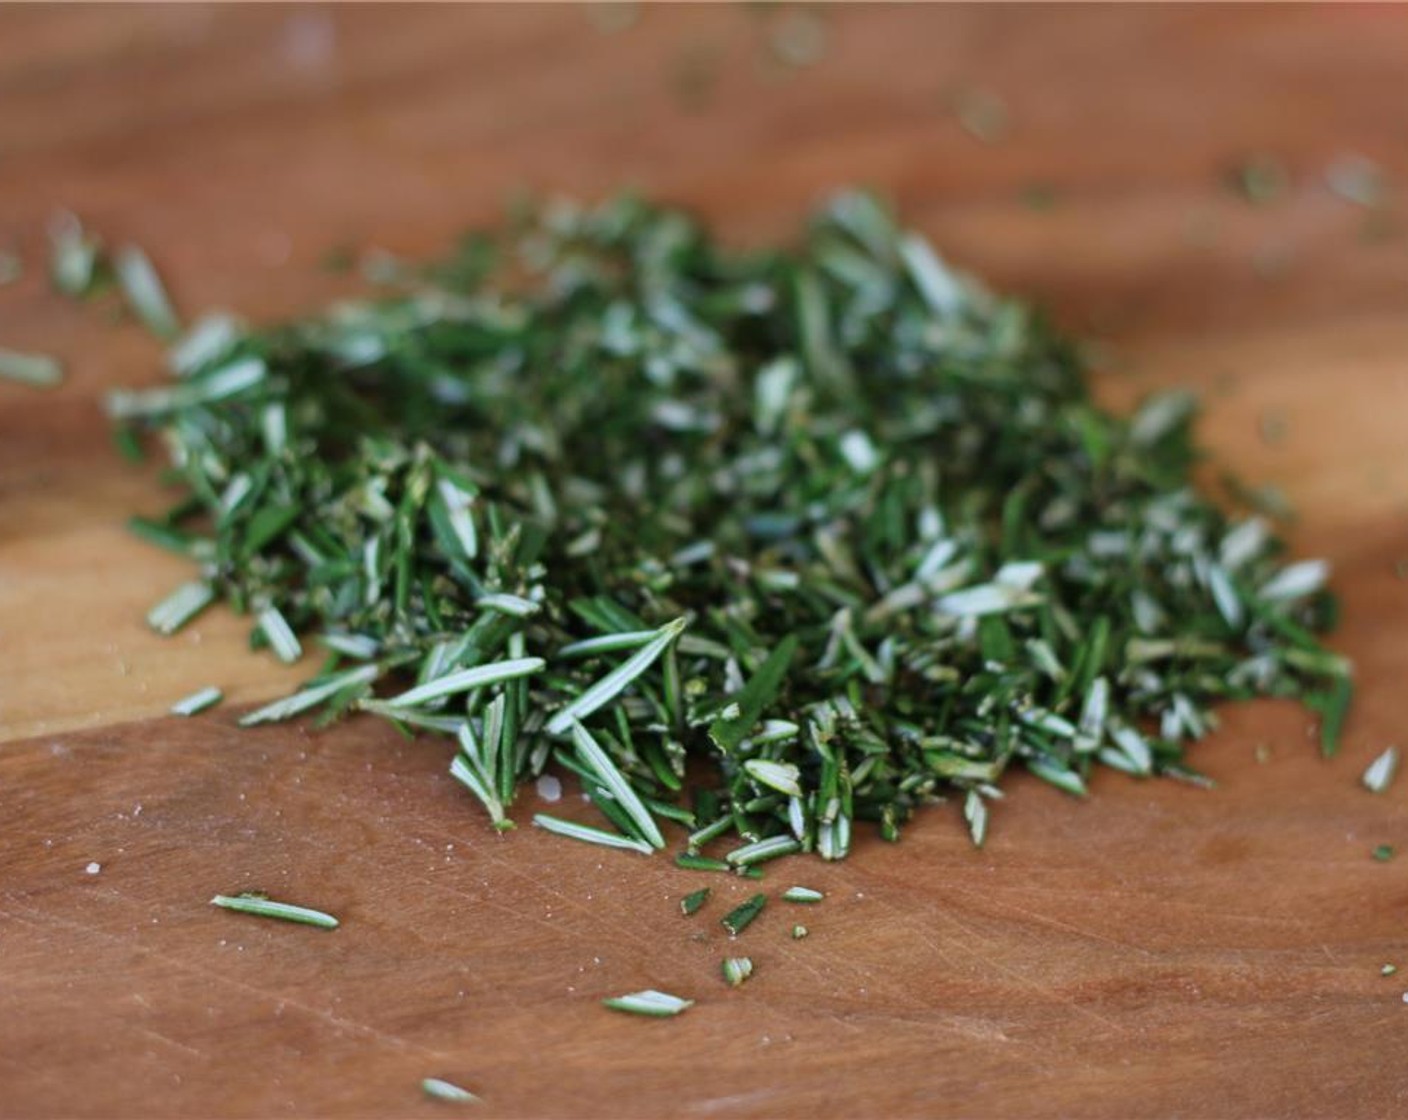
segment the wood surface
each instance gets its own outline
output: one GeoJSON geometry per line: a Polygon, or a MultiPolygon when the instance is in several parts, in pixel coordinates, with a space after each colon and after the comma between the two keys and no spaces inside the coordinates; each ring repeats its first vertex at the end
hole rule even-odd
{"type": "Polygon", "coordinates": [[[552,1117],[935,1116],[1391,1116],[1407,1111],[1408,783],[1373,797],[1357,781],[1372,756],[1405,738],[1408,588],[1394,564],[1408,558],[1408,212],[1395,203],[1386,236],[1365,236],[1366,212],[1329,192],[1322,173],[1342,153],[1363,153],[1408,184],[1408,8],[1373,6],[826,9],[824,56],[796,71],[768,59],[778,13],[742,7],[648,9],[631,29],[604,34],[581,8],[0,7],[0,244],[22,249],[29,274],[0,293],[0,344],[61,354],[70,376],[50,393],[0,384],[0,1116],[434,1116],[454,1108],[419,1096],[422,1076],[451,1078],[484,1097],[474,1115],[552,1117]],[[147,246],[185,310],[229,306],[260,322],[308,309],[353,286],[318,269],[327,250],[348,242],[428,255],[525,186],[594,198],[626,182],[702,209],[739,240],[785,237],[811,201],[852,181],[878,185],[957,262],[1049,305],[1060,322],[1104,341],[1100,390],[1121,407],[1155,384],[1187,383],[1206,391],[1205,441],[1225,463],[1294,497],[1296,549],[1332,557],[1346,610],[1337,646],[1355,659],[1361,689],[1340,758],[1318,758],[1309,717],[1291,705],[1243,705],[1193,757],[1217,791],[1101,773],[1083,804],[1019,776],[982,852],[972,850],[952,806],[927,811],[893,848],[867,836],[842,866],[797,859],[769,870],[768,890],[803,881],[829,893],[806,913],[776,903],[731,947],[716,920],[746,886],[521,830],[499,837],[446,773],[447,751],[368,721],[238,731],[237,711],[298,678],[244,647],[242,621],[218,614],[166,642],[146,632],[141,615],[185,570],[122,533],[123,518],[166,501],[154,474],[118,462],[96,405],[103,388],[159,379],[159,350],[137,330],[49,294],[39,264],[48,215],[65,205],[111,239],[147,246]],[[257,887],[340,915],[335,933],[229,915],[205,905],[211,894],[257,887]],[[1227,167],[1265,150],[1292,171],[1285,197],[1255,208],[1222,186],[1227,167]],[[1002,94],[1010,133],[989,146],[962,131],[948,105],[954,90],[975,84],[1002,94]],[[598,999],[649,986],[697,998],[679,1020],[643,1021],[606,1012],[598,999]],[[225,686],[233,702],[193,721],[161,716],[170,701],[207,682],[225,686]],[[716,975],[730,949],[753,956],[756,978],[733,992],[716,975]],[[674,900],[703,881],[716,887],[711,907],[685,921],[674,900]],[[1031,183],[1057,189],[1049,210],[1022,204],[1031,183]],[[1380,842],[1401,847],[1394,862],[1370,858],[1380,842]]]}

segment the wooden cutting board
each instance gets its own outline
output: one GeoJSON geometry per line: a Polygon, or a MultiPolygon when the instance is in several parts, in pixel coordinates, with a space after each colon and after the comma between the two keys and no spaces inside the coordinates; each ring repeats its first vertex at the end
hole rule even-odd
{"type": "Polygon", "coordinates": [[[0,385],[0,1115],[9,1116],[432,1116],[451,1107],[419,1096],[420,1078],[440,1075],[477,1091],[482,1116],[1392,1116],[1408,1108],[1408,814],[1403,783],[1378,797],[1358,785],[1367,761],[1408,734],[1408,484],[1408,211],[1377,218],[1327,189],[1323,172],[1336,157],[1361,152],[1407,184],[1408,10],[1401,8],[827,8],[819,60],[789,69],[768,48],[786,13],[740,7],[647,10],[635,26],[608,34],[577,8],[155,9],[5,7],[0,13],[0,238],[32,262],[27,278],[0,291],[0,344],[61,354],[70,377],[52,393],[0,385]],[[926,811],[894,848],[867,837],[843,866],[797,860],[769,870],[767,889],[805,882],[829,896],[807,912],[776,903],[731,947],[716,919],[746,887],[716,878],[712,907],[685,921],[674,901],[702,880],[661,860],[601,852],[524,829],[500,837],[446,773],[447,751],[367,721],[240,732],[235,714],[298,678],[244,648],[242,622],[219,614],[167,642],[148,634],[141,615],[185,570],[123,534],[124,517],[164,503],[155,475],[116,460],[96,404],[103,388],[158,379],[158,350],[136,330],[50,296],[38,265],[45,221],[58,205],[152,251],[183,308],[232,307],[259,321],[308,309],[353,286],[318,269],[327,250],[348,242],[428,255],[524,185],[594,197],[627,182],[699,207],[740,240],[785,237],[813,199],[849,181],[879,185],[956,262],[1048,304],[1065,325],[1103,339],[1101,391],[1117,406],[1170,381],[1205,390],[1205,439],[1224,462],[1296,500],[1295,547],[1332,558],[1346,609],[1338,645],[1356,661],[1361,689],[1341,758],[1320,760],[1305,713],[1284,704],[1236,707],[1193,760],[1220,783],[1215,792],[1100,773],[1086,803],[1017,777],[982,852],[972,850],[952,806],[926,811]],[[205,905],[212,893],[256,888],[337,913],[334,933],[242,918],[205,905]],[[1284,195],[1255,208],[1221,185],[1227,167],[1264,150],[1291,172],[1284,195]],[[641,1021],[604,1011],[600,998],[646,986],[698,999],[679,1020],[641,1021]],[[1008,124],[997,144],[978,141],[954,119],[953,94],[977,86],[1002,96],[1008,124]],[[193,721],[162,716],[170,701],[207,682],[225,686],[232,703],[193,721]],[[758,973],[741,991],[725,989],[717,965],[730,949],[752,955],[758,973]],[[1032,186],[1055,192],[1048,208],[1029,206],[1032,186]],[[1390,863],[1370,858],[1382,842],[1404,850],[1390,863]]]}

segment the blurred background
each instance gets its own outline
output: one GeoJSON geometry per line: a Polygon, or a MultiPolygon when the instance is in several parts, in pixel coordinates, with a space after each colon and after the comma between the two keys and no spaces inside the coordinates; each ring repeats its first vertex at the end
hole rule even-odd
{"type": "MultiPolygon", "coordinates": [[[[71,207],[101,229],[148,244],[189,306],[237,299],[255,312],[278,310],[308,291],[309,276],[332,246],[371,244],[404,253],[435,253],[461,226],[495,219],[509,194],[524,187],[596,198],[627,184],[702,208],[739,237],[776,237],[793,228],[806,204],[841,183],[880,187],[956,261],[1051,303],[1075,325],[1105,331],[1206,328],[1348,308],[1366,312],[1400,305],[1405,250],[1395,188],[1406,160],[1400,90],[1408,67],[1408,10],[1394,6],[849,6],[742,3],[676,7],[618,4],[563,6],[21,6],[0,9],[0,239],[34,243],[55,206],[71,207]]],[[[30,316],[6,296],[6,319],[30,316]]]]}

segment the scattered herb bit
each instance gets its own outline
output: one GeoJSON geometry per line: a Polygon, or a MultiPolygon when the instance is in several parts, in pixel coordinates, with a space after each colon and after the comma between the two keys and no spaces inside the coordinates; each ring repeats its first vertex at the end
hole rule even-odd
{"type": "Polygon", "coordinates": [[[1043,212],[1053,209],[1060,202],[1060,194],[1056,187],[1049,183],[1041,182],[1035,182],[1024,185],[1020,190],[1019,198],[1023,206],[1034,211],[1043,212]]]}
{"type": "Polygon", "coordinates": [[[1330,190],[1340,198],[1366,208],[1373,208],[1383,204],[1387,195],[1387,182],[1381,167],[1372,160],[1362,155],[1346,155],[1337,158],[1326,168],[1325,179],[1330,190]]]}
{"type": "Polygon", "coordinates": [[[215,596],[213,588],[208,583],[193,581],[180,586],[166,598],[149,610],[146,619],[151,628],[164,635],[169,635],[178,631],[212,602],[215,596]]]}
{"type": "Polygon", "coordinates": [[[211,904],[221,908],[248,914],[310,925],[325,929],[336,929],[340,923],[335,917],[323,912],[295,905],[273,901],[261,895],[250,892],[234,896],[218,895],[211,899],[211,904]]]}
{"type": "Polygon", "coordinates": [[[452,774],[504,829],[519,790],[555,763],[579,774],[606,827],[536,817],[539,827],[586,842],[646,853],[663,845],[662,816],[691,830],[680,866],[758,875],[756,862],[796,850],[840,860],[861,820],[892,840],[918,807],[951,797],[981,844],[1007,772],[1025,769],[1079,797],[1097,766],[1199,782],[1182,762],[1187,746],[1210,733],[1218,703],[1256,695],[1302,696],[1320,712],[1327,750],[1337,740],[1350,694],[1349,665],[1319,640],[1335,616],[1324,562],[1282,560],[1283,545],[1256,513],[1270,502],[1230,480],[1231,514],[1193,487],[1195,402],[1187,392],[1154,395],[1130,417],[1111,416],[1090,400],[1080,348],[1053,332],[1033,309],[973,284],[869,195],[847,192],[824,206],[795,250],[741,253],[719,245],[689,214],[626,196],[587,210],[563,201],[525,212],[508,234],[475,236],[440,266],[397,264],[387,293],[266,331],[221,315],[199,320],[170,352],[171,383],[107,398],[120,428],[167,448],[184,491],[167,517],[139,522],[145,537],[190,559],[194,577],[148,615],[154,629],[172,634],[218,597],[254,619],[254,643],[291,660],[313,639],[337,656],[324,673],[241,723],[367,712],[409,733],[455,740],[452,774]],[[706,774],[707,813],[682,809],[687,774],[706,774]],[[713,841],[732,841],[727,861],[696,854],[713,841]]]}
{"type": "Polygon", "coordinates": [[[175,702],[169,710],[173,714],[183,716],[193,716],[221,702],[224,693],[217,687],[207,686],[175,702]]]}
{"type": "Polygon", "coordinates": [[[748,844],[729,852],[726,857],[729,863],[738,866],[748,866],[800,851],[802,846],[800,841],[791,836],[778,836],[748,844]]]}
{"type": "Polygon", "coordinates": [[[793,7],[783,13],[772,28],[768,41],[773,56],[785,66],[801,69],[815,64],[823,58],[827,44],[827,30],[821,14],[811,8],[793,7]]]}
{"type": "Polygon", "coordinates": [[[953,95],[952,107],[960,126],[970,135],[986,144],[996,144],[1006,137],[1009,127],[1009,119],[1006,104],[1000,96],[989,90],[978,88],[966,88],[953,95]]]}
{"type": "Polygon", "coordinates": [[[671,85],[678,101],[686,109],[694,110],[703,107],[709,100],[719,80],[722,62],[721,52],[715,44],[691,42],[682,49],[675,60],[671,73],[671,85]]]}
{"type": "Polygon", "coordinates": [[[603,1000],[604,1006],[616,1010],[651,1017],[674,1017],[693,1005],[695,1001],[654,990],[645,990],[639,992],[603,1000]]]}
{"type": "Polygon", "coordinates": [[[21,352],[0,348],[0,377],[9,380],[33,387],[46,388],[58,385],[63,380],[63,366],[59,360],[48,355],[21,352]]]}
{"type": "Polygon", "coordinates": [[[753,963],[749,957],[723,958],[722,965],[722,973],[725,980],[731,987],[738,987],[745,981],[750,978],[753,972],[753,963]]]}
{"type": "Polygon", "coordinates": [[[1375,793],[1382,793],[1390,786],[1396,774],[1399,761],[1399,752],[1397,746],[1390,746],[1372,761],[1362,775],[1362,782],[1366,788],[1375,793]]]}
{"type": "Polygon", "coordinates": [[[756,894],[723,917],[720,922],[730,934],[735,936],[740,933],[756,919],[766,905],[767,897],[762,894],[756,894]]]}
{"type": "Polygon", "coordinates": [[[1394,858],[1395,850],[1394,846],[1387,844],[1379,844],[1373,850],[1373,858],[1378,861],[1386,862],[1394,858]]]}
{"type": "Polygon", "coordinates": [[[675,858],[676,865],[684,869],[704,871],[715,871],[726,872],[733,871],[734,867],[726,861],[714,858],[701,856],[690,853],[678,853],[675,858]]]}
{"type": "Polygon", "coordinates": [[[1385,977],[1394,975],[1398,970],[1397,965],[1390,963],[1386,963],[1381,966],[1380,972],[1385,977]]]}
{"type": "Polygon", "coordinates": [[[300,643],[286,620],[276,607],[268,607],[258,614],[258,623],[269,645],[280,660],[286,663],[293,663],[301,658],[303,651],[300,643]]]}
{"type": "Polygon", "coordinates": [[[51,249],[50,260],[50,277],[55,288],[62,294],[76,298],[87,296],[100,281],[100,268],[101,242],[86,231],[77,217],[69,212],[59,212],[51,221],[48,229],[51,249]]]}
{"type": "Polygon", "coordinates": [[[680,900],[681,911],[686,916],[693,915],[702,907],[711,895],[711,888],[705,887],[689,893],[680,900]]]}
{"type": "Polygon", "coordinates": [[[630,29],[639,21],[641,5],[633,0],[593,0],[585,5],[586,14],[598,31],[604,34],[617,34],[630,29]]]}
{"type": "Polygon", "coordinates": [[[0,250],[0,287],[16,282],[22,278],[24,270],[22,260],[18,253],[7,250],[0,250]]]}
{"type": "Polygon", "coordinates": [[[1272,446],[1282,443],[1286,436],[1290,424],[1283,413],[1273,410],[1264,410],[1261,414],[1258,421],[1258,430],[1263,443],[1272,446]]]}
{"type": "Polygon", "coordinates": [[[154,266],[144,251],[135,246],[126,246],[114,256],[113,265],[119,285],[130,308],[147,328],[160,337],[172,339],[180,332],[180,323],[154,266]]]}
{"type": "Polygon", "coordinates": [[[806,937],[809,931],[805,925],[799,924],[795,924],[791,930],[791,937],[795,940],[799,940],[806,937]]]}
{"type": "Polygon", "coordinates": [[[436,1078],[424,1078],[421,1083],[421,1088],[426,1096],[440,1100],[456,1103],[480,1103],[480,1098],[474,1094],[450,1082],[436,1078]]]}
{"type": "Polygon", "coordinates": [[[792,886],[782,893],[782,897],[786,902],[805,904],[813,904],[822,901],[825,896],[823,892],[811,888],[800,886],[792,886]]]}
{"type": "Polygon", "coordinates": [[[1246,158],[1228,173],[1228,187],[1250,204],[1257,206],[1267,205],[1284,197],[1289,190],[1290,176],[1283,162],[1274,156],[1267,154],[1255,154],[1246,158]]]}
{"type": "Polygon", "coordinates": [[[91,876],[99,874],[102,869],[101,864],[95,861],[91,861],[85,867],[85,873],[91,876]]]}

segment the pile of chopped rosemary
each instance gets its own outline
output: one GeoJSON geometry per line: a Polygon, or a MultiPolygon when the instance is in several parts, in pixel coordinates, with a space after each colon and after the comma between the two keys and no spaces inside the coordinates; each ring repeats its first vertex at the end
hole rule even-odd
{"type": "Polygon", "coordinates": [[[798,850],[845,857],[859,820],[891,839],[918,806],[955,795],[979,845],[1006,770],[1019,768],[1081,796],[1097,767],[1201,780],[1184,765],[1184,748],[1210,731],[1217,702],[1256,695],[1300,696],[1322,713],[1324,749],[1333,751],[1350,693],[1349,667],[1314,636],[1334,621],[1324,562],[1290,562],[1261,515],[1228,515],[1245,490],[1216,505],[1191,486],[1193,400],[1185,393],[1157,395],[1126,420],[1091,403],[1078,351],[1021,302],[997,297],[955,272],[870,196],[848,192],[821,209],[792,250],[742,251],[720,245],[688,214],[626,197],[589,210],[561,203],[518,216],[500,236],[470,236],[450,259],[425,268],[379,262],[391,291],[271,330],[208,316],[172,348],[173,384],[109,398],[123,431],[158,430],[184,495],[164,517],[133,522],[142,535],[191,559],[200,574],[151,611],[151,625],[169,634],[219,598],[254,618],[252,643],[291,663],[315,640],[327,659],[302,691],[243,717],[250,725],[311,712],[371,712],[411,734],[441,735],[454,750],[452,771],[504,828],[519,787],[555,764],[577,773],[601,814],[595,826],[539,815],[535,823],[578,838],[647,852],[665,846],[662,817],[689,829],[687,865],[741,867],[798,850]],[[734,843],[719,862],[698,854],[725,836],[734,843]]]}

